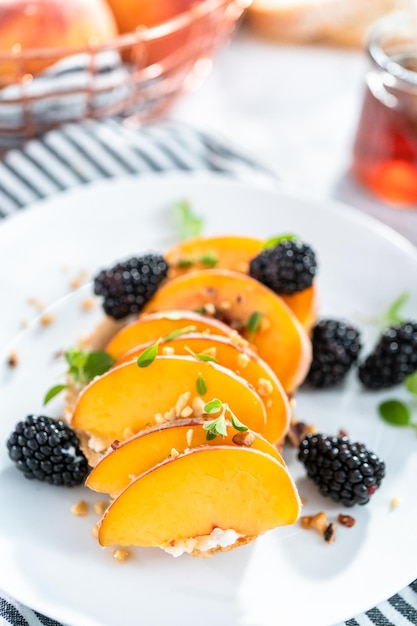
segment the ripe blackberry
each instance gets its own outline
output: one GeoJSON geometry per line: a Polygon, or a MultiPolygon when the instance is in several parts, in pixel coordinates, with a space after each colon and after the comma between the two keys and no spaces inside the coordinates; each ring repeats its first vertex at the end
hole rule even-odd
{"type": "Polygon", "coordinates": [[[290,295],[303,290],[311,286],[317,271],[317,263],[315,253],[310,246],[296,239],[282,241],[272,248],[267,248],[251,260],[249,268],[249,275],[265,285],[278,294],[290,295]]]}
{"type": "Polygon", "coordinates": [[[385,463],[372,452],[366,449],[364,444],[351,442],[347,437],[329,436],[322,434],[308,434],[301,443],[299,447],[298,459],[304,464],[308,475],[319,488],[320,493],[348,507],[358,504],[363,505],[368,503],[372,494],[376,491],[385,475],[385,463]]]}
{"type": "Polygon", "coordinates": [[[139,257],[133,257],[125,261],[118,263],[111,268],[102,270],[94,279],[94,294],[104,296],[103,307],[106,314],[118,320],[130,315],[139,313],[144,306],[154,295],[162,281],[166,278],[169,266],[162,255],[149,253],[139,257]]]}
{"type": "Polygon", "coordinates": [[[360,333],[357,329],[345,321],[332,319],[322,319],[314,326],[312,334],[312,362],[306,380],[313,386],[317,388],[324,388],[333,386],[342,381],[353,364],[358,358],[361,347],[360,333]]]}
{"type": "Polygon", "coordinates": [[[391,327],[384,331],[374,349],[360,365],[358,371],[359,379],[365,387],[375,390],[390,387],[403,382],[406,377],[417,370],[417,321],[408,321],[391,327]]]}
{"type": "Polygon", "coordinates": [[[26,478],[31,479],[37,479],[58,486],[72,487],[83,483],[89,471],[88,462],[79,447],[79,440],[74,431],[61,420],[57,420],[44,416],[29,415],[25,420],[18,423],[6,443],[9,456],[26,478]]]}

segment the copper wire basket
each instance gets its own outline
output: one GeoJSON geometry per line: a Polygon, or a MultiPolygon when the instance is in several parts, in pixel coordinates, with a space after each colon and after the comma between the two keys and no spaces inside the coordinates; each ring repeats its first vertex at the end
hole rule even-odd
{"type": "Polygon", "coordinates": [[[90,118],[97,119],[115,115],[136,116],[138,120],[145,122],[155,120],[163,116],[182,93],[196,88],[205,78],[211,69],[213,52],[223,43],[229,39],[246,8],[251,4],[251,0],[207,0],[193,5],[191,9],[166,22],[150,28],[140,28],[136,32],[118,37],[107,44],[95,45],[91,43],[87,48],[20,50],[18,46],[11,52],[0,52],[0,67],[7,63],[13,70],[7,79],[0,77],[0,149],[16,147],[30,138],[65,123],[90,118]],[[28,63],[36,62],[47,68],[33,75],[27,72],[28,63]]]}

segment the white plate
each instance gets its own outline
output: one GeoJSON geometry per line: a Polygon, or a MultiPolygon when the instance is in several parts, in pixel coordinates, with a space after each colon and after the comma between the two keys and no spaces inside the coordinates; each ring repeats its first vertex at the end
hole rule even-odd
{"type": "MultiPolygon", "coordinates": [[[[387,461],[387,477],[369,505],[345,511],[355,515],[356,525],[350,529],[339,527],[336,543],[327,546],[317,533],[301,530],[299,525],[267,533],[253,545],[201,561],[186,556],[176,559],[152,549],[135,551],[132,559],[122,564],[115,562],[108,551],[99,548],[89,532],[97,517],[78,518],[70,514],[70,506],[82,497],[93,503],[97,498],[82,488],[67,490],[25,480],[9,462],[3,443],[0,448],[0,491],[2,495],[0,522],[0,587],[31,607],[73,626],[190,625],[327,626],[352,617],[394,594],[417,576],[417,502],[415,495],[417,452],[415,433],[408,429],[396,429],[383,424],[375,412],[379,400],[402,391],[374,393],[362,391],[353,372],[340,391],[299,392],[297,415],[300,420],[315,423],[321,431],[335,433],[343,427],[354,440],[361,440],[387,461]],[[396,496],[401,505],[391,511],[390,502],[396,496]]],[[[414,292],[417,260],[414,248],[390,230],[350,208],[327,201],[317,201],[278,188],[270,189],[235,182],[219,176],[162,175],[154,177],[104,182],[53,198],[4,223],[0,229],[0,291],[11,295],[2,300],[3,327],[0,339],[6,354],[15,347],[21,363],[13,372],[4,365],[0,375],[0,440],[4,442],[17,421],[30,413],[42,411],[43,393],[60,378],[61,367],[52,356],[94,326],[100,311],[82,313],[80,303],[90,293],[90,285],[69,294],[68,283],[82,268],[94,271],[128,255],[151,249],[162,250],[175,241],[176,233],[172,207],[177,200],[189,198],[195,212],[205,217],[205,233],[241,232],[265,237],[284,232],[296,233],[316,249],[320,261],[319,285],[322,314],[344,316],[363,327],[370,342],[375,327],[367,323],[370,317],[380,314],[403,291],[414,292]],[[44,329],[36,319],[6,347],[22,318],[34,312],[25,301],[31,295],[54,304],[55,323],[44,329]]],[[[306,515],[325,509],[331,521],[344,509],[317,495],[291,451],[286,456],[302,496],[307,497],[306,515]]],[[[47,409],[55,414],[62,408],[57,399],[47,409]]],[[[408,309],[416,311],[415,292],[408,309]]]]}

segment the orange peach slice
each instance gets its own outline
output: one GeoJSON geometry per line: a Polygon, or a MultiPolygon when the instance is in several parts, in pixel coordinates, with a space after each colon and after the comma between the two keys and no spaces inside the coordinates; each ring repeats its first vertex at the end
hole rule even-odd
{"type": "MultiPolygon", "coordinates": [[[[173,278],[197,269],[207,269],[211,267],[218,269],[225,269],[248,274],[250,261],[265,248],[265,240],[253,237],[230,235],[195,237],[181,242],[169,249],[164,255],[170,266],[169,277],[173,278]]],[[[310,329],[317,319],[318,309],[317,287],[314,283],[311,287],[292,295],[280,295],[306,329],[310,329]]]]}
{"type": "Polygon", "coordinates": [[[130,545],[154,547],[172,546],[178,541],[210,535],[213,529],[233,530],[242,538],[254,538],[276,527],[294,523],[300,514],[300,500],[295,486],[286,468],[270,455],[250,448],[204,446],[192,450],[173,459],[166,460],[137,477],[113,502],[105,513],[99,528],[99,543],[104,546],[126,546],[130,545]]]}
{"type": "Polygon", "coordinates": [[[249,338],[260,356],[269,364],[281,382],[286,392],[293,392],[303,381],[308,371],[311,360],[311,342],[306,332],[291,310],[279,296],[257,281],[246,275],[221,269],[211,269],[191,272],[170,281],[161,287],[156,294],[144,308],[144,312],[149,313],[176,308],[195,310],[200,308],[205,310],[214,309],[216,314],[226,307],[228,315],[243,334],[248,336],[247,327],[249,321],[257,313],[260,317],[259,327],[249,338]]]}
{"type": "MultiPolygon", "coordinates": [[[[260,450],[268,454],[284,465],[284,461],[273,445],[258,434],[248,430],[240,433],[233,428],[231,424],[227,423],[227,436],[219,436],[211,440],[207,440],[207,431],[203,427],[207,420],[199,419],[184,419],[159,425],[142,432],[119,445],[116,449],[109,452],[102,458],[90,473],[86,481],[86,486],[94,491],[110,494],[118,494],[137,476],[171,456],[183,452],[187,449],[195,448],[206,445],[248,446],[252,449],[260,450]]],[[[245,422],[245,418],[240,416],[240,421],[245,422]]]]}
{"type": "MultiPolygon", "coordinates": [[[[183,334],[159,345],[159,352],[169,351],[175,354],[184,355],[190,354],[190,352],[213,358],[221,365],[226,367],[247,380],[262,398],[265,404],[267,423],[262,435],[271,442],[276,442],[284,436],[288,429],[291,413],[288,398],[279,380],[268,364],[260,358],[258,354],[246,346],[232,343],[233,339],[214,335],[194,334],[183,334]]],[[[138,347],[124,355],[115,365],[130,361],[138,357],[150,344],[148,343],[138,347]]],[[[239,342],[245,344],[244,340],[239,342]]]]}
{"type": "Polygon", "coordinates": [[[180,417],[191,416],[190,409],[194,397],[201,397],[204,403],[216,397],[228,404],[234,413],[248,416],[248,428],[262,433],[266,426],[266,417],[265,408],[261,398],[244,379],[218,364],[202,362],[190,356],[157,356],[148,367],[141,368],[134,362],[122,364],[94,380],[81,392],[72,415],[71,426],[103,440],[109,445],[115,440],[123,440],[136,433],[161,421],[167,421],[180,417]],[[205,393],[198,393],[198,380],[203,380],[205,393]]]}
{"type": "Polygon", "coordinates": [[[109,342],[104,349],[116,360],[135,347],[149,341],[151,342],[155,341],[161,337],[165,337],[173,331],[177,331],[181,329],[187,329],[187,331],[205,333],[213,333],[217,335],[229,336],[232,332],[229,326],[215,319],[210,318],[188,310],[174,310],[155,313],[151,315],[142,315],[138,319],[122,328],[109,342]]]}

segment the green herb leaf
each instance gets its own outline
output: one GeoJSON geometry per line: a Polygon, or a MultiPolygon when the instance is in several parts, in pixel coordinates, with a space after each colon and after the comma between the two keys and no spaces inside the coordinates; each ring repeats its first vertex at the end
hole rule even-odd
{"type": "Polygon", "coordinates": [[[218,418],[212,421],[208,422],[203,425],[203,428],[208,431],[206,437],[208,440],[213,439],[218,435],[223,436],[227,436],[227,431],[225,417],[223,412],[218,418]]]}
{"type": "Polygon", "coordinates": [[[162,339],[160,338],[146,349],[140,354],[137,360],[137,365],[141,368],[145,368],[151,365],[155,359],[158,353],[158,348],[160,343],[162,339]]]}
{"type": "Polygon", "coordinates": [[[402,308],[410,297],[410,292],[404,292],[395,299],[385,312],[378,316],[371,318],[371,321],[375,323],[383,329],[384,329],[390,326],[400,324],[405,321],[405,317],[401,313],[402,308]]]}
{"type": "Polygon", "coordinates": [[[252,340],[254,335],[258,331],[262,317],[263,317],[263,313],[257,312],[253,312],[250,316],[247,322],[246,323],[246,328],[248,329],[249,339],[252,340]]]}
{"type": "Polygon", "coordinates": [[[72,376],[75,381],[82,384],[86,384],[98,376],[103,374],[111,368],[115,361],[109,354],[103,351],[80,351],[74,348],[71,348],[65,352],[65,358],[69,367],[68,374],[72,376]]]}
{"type": "Polygon", "coordinates": [[[212,414],[217,413],[223,408],[223,404],[219,399],[215,398],[204,405],[203,410],[204,414],[212,414]]]}
{"type": "Polygon", "coordinates": [[[406,404],[401,401],[393,399],[381,403],[378,408],[380,415],[384,421],[394,426],[411,426],[411,418],[410,411],[406,404]]]}
{"type": "Polygon", "coordinates": [[[193,333],[197,331],[197,327],[194,325],[190,325],[182,328],[176,329],[175,329],[169,333],[169,334],[164,337],[164,341],[167,342],[185,334],[188,334],[193,333]]]}
{"type": "Polygon", "coordinates": [[[55,397],[60,393],[67,388],[67,385],[63,384],[58,384],[49,389],[45,395],[43,402],[44,407],[47,404],[55,397]]]}
{"type": "Polygon", "coordinates": [[[209,252],[199,258],[199,262],[203,265],[210,268],[215,268],[218,263],[218,259],[214,253],[213,252],[209,252]]]}
{"type": "Polygon", "coordinates": [[[180,240],[188,239],[194,237],[202,235],[203,225],[203,219],[193,214],[190,203],[184,200],[175,204],[175,211],[179,224],[180,236],[180,240]]]}
{"type": "Polygon", "coordinates": [[[414,395],[417,395],[417,372],[414,372],[414,373],[406,377],[405,382],[405,386],[408,392],[414,395]]]}
{"type": "Polygon", "coordinates": [[[201,395],[205,395],[207,392],[207,386],[206,382],[204,378],[200,373],[197,378],[196,385],[197,392],[201,395]]]}
{"type": "Polygon", "coordinates": [[[194,261],[192,259],[188,259],[184,258],[185,259],[179,259],[176,264],[178,268],[182,269],[186,269],[190,267],[194,264],[194,261]]]}
{"type": "Polygon", "coordinates": [[[231,417],[231,422],[233,426],[237,431],[244,432],[248,430],[248,427],[238,420],[238,418],[229,410],[231,417]]]}
{"type": "Polygon", "coordinates": [[[272,248],[284,241],[288,241],[300,238],[293,234],[284,234],[282,235],[272,237],[265,241],[264,246],[264,248],[272,248]]]}

